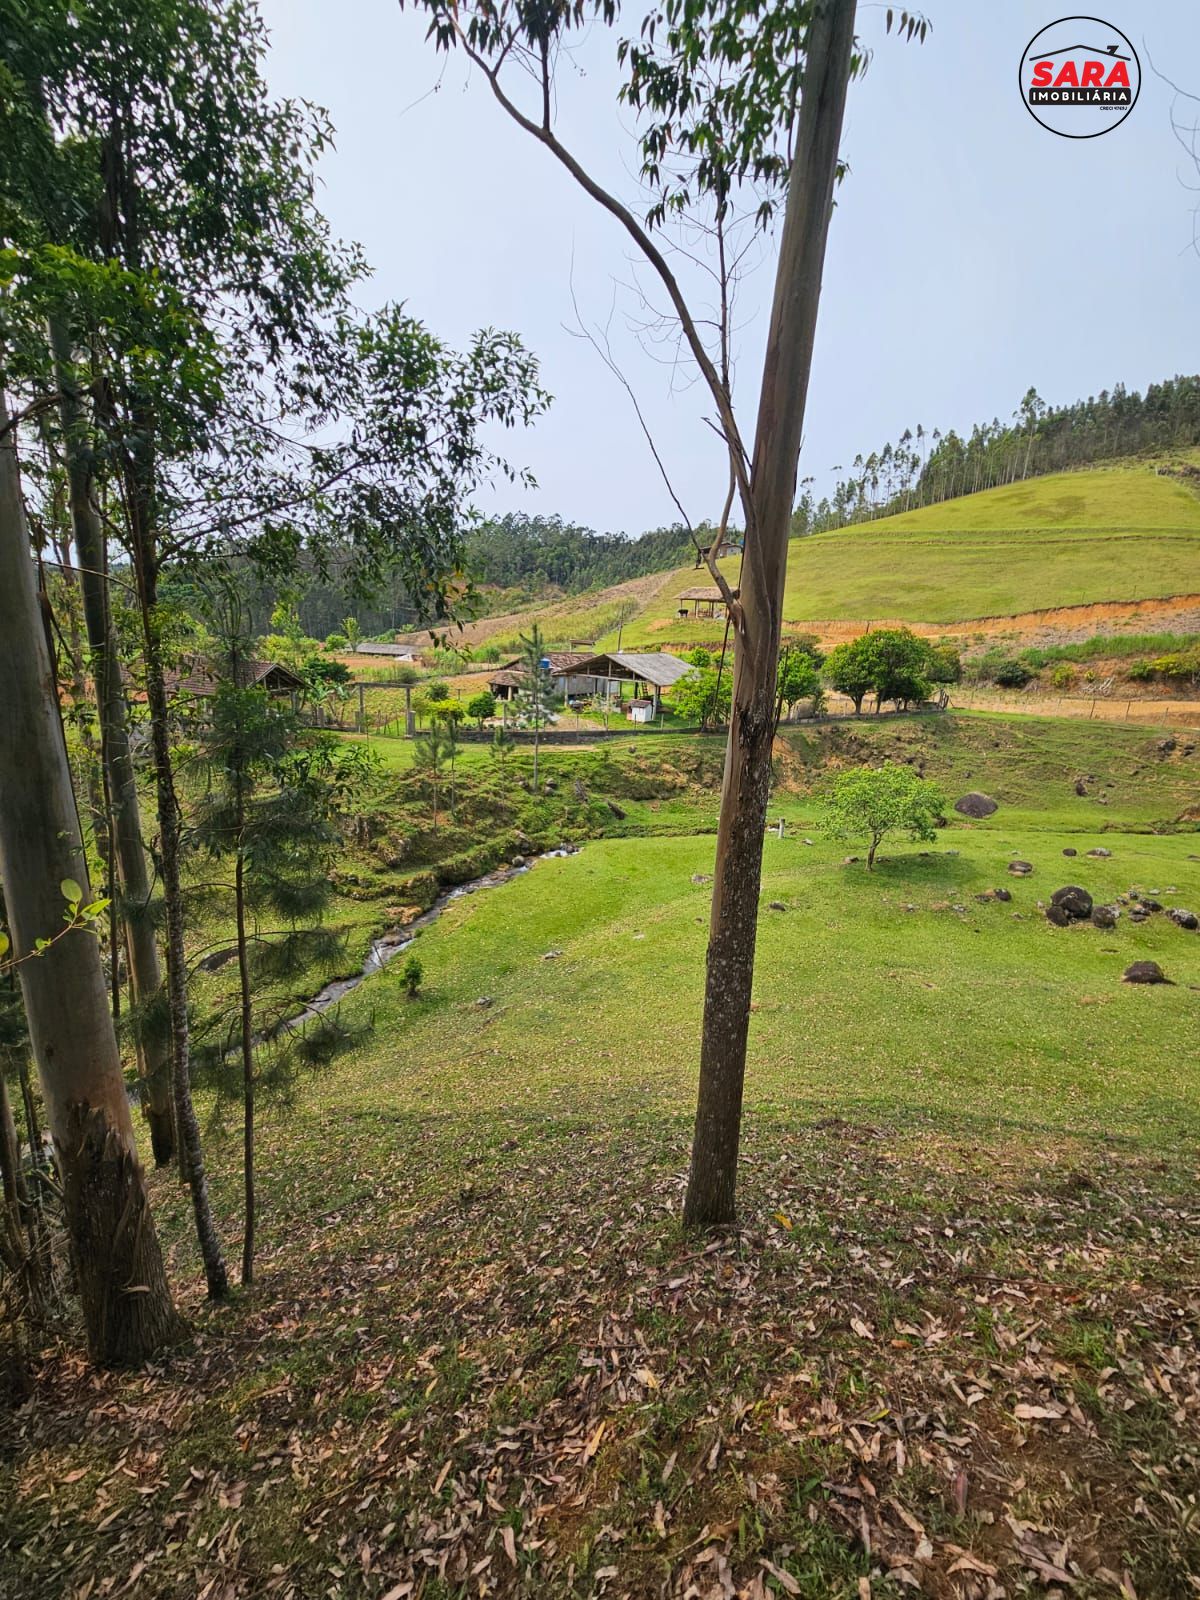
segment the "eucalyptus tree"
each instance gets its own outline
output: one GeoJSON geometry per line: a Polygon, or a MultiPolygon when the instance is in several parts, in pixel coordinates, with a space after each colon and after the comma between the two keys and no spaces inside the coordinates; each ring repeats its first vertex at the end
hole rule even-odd
{"type": "Polygon", "coordinates": [[[0,699],[0,866],[9,931],[2,942],[18,972],[29,1030],[62,1177],[63,1202],[73,1265],[91,1356],[103,1363],[140,1362],[178,1335],[182,1326],[172,1304],[139,1161],[96,936],[78,912],[90,899],[87,869],[47,641],[38,602],[18,470],[15,425],[0,397],[0,677],[6,688],[0,699]]]}
{"type": "Polygon", "coordinates": [[[92,407],[89,467],[119,511],[105,531],[126,545],[141,618],[143,667],[150,722],[165,925],[174,1110],[211,1297],[223,1295],[227,1277],[206,1194],[198,1125],[191,1102],[179,816],[172,771],[170,718],[158,597],[161,574],[218,551],[241,551],[268,575],[285,571],[306,554],[320,575],[334,546],[351,551],[366,582],[398,569],[428,616],[444,615],[456,579],[463,500],[480,478],[505,467],[480,437],[485,424],[527,421],[545,404],[533,361],[513,336],[487,330],[462,354],[450,351],[398,307],[366,319],[352,313],[347,295],[364,270],[359,252],[336,244],[313,200],[313,164],[330,137],[328,120],[312,107],[270,99],[260,70],[265,31],[253,0],[86,0],[70,9],[47,7],[45,65],[36,70],[18,51],[13,76],[24,66],[30,141],[70,147],[82,197],[64,248],[51,227],[35,230],[15,272],[29,277],[69,256],[122,275],[130,290],[119,321],[96,316],[84,298],[65,291],[59,313],[65,325],[59,379],[72,368],[92,407]]]}
{"type": "MultiPolygon", "coordinates": [[[[650,198],[641,216],[589,170],[558,134],[555,65],[588,27],[617,25],[616,0],[555,0],[533,7],[516,0],[408,0],[430,13],[430,32],[440,50],[462,49],[508,117],[546,150],[593,201],[616,220],[656,277],[682,344],[703,383],[728,460],[730,486],[722,531],[736,497],[746,536],[741,578],[736,594],[712,558],[708,569],[725,598],[735,635],[735,667],[709,936],[697,1114],[684,1216],[692,1224],[732,1221],[765,821],[768,802],[786,552],[847,84],[864,60],[855,43],[855,0],[801,0],[766,8],[757,0],[671,0],[618,40],[622,100],[639,121],[640,176],[650,198]],[[735,403],[726,251],[739,218],[769,229],[782,216],[773,297],[753,438],[744,431],[735,403]],[[713,342],[670,261],[663,229],[675,222],[705,230],[716,251],[719,306],[713,342]]],[[[903,32],[924,35],[924,22],[899,12],[903,32]]]]}

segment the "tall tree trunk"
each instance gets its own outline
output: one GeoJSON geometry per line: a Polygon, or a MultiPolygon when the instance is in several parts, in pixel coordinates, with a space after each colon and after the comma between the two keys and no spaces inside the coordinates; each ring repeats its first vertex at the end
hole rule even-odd
{"type": "Polygon", "coordinates": [[[748,530],[743,564],[731,718],[722,792],[708,949],[698,1104],[683,1221],[697,1227],[734,1221],[736,1180],[765,822],[770,788],[774,701],[789,531],[824,260],[854,36],[855,0],[829,0],[816,11],[807,43],[796,157],[792,165],[763,374],[751,475],[753,531],[748,530]]]}
{"type": "MultiPolygon", "coordinates": [[[[151,885],[144,843],[119,660],[114,644],[107,576],[106,547],[100,520],[94,505],[84,418],[75,380],[70,339],[61,321],[53,318],[50,329],[56,376],[62,397],[60,405],[74,539],[78,561],[86,627],[92,656],[122,893],[121,908],[127,934],[130,975],[135,1003],[143,1013],[163,988],[156,934],[149,912],[151,885]]],[[[164,1031],[139,1025],[137,1030],[145,1109],[156,1165],[168,1164],[174,1152],[169,1041],[164,1031]]]]}
{"type": "Polygon", "coordinates": [[[240,1014],[243,1079],[244,1228],[241,1270],[241,1283],[246,1286],[253,1281],[256,1211],[254,1151],[255,1133],[255,1092],[251,994],[245,915],[244,856],[240,840],[243,823],[239,819],[239,842],[235,873],[236,923],[240,992],[240,1014]]]}
{"type": "Polygon", "coordinates": [[[190,1028],[188,1014],[184,918],[180,860],[180,828],[170,752],[168,708],[157,616],[157,567],[150,545],[149,520],[135,493],[133,499],[133,543],[142,623],[147,693],[152,740],[167,937],[167,986],[172,1058],[172,1080],[176,1135],[192,1198],[193,1215],[210,1299],[222,1300],[228,1292],[228,1278],[208,1192],[199,1126],[192,1099],[190,1077],[190,1028]]]}
{"type": "Polygon", "coordinates": [[[0,680],[6,687],[0,702],[0,872],[31,1039],[62,1174],[65,1218],[90,1354],[102,1363],[140,1362],[179,1335],[183,1327],[171,1300],[140,1166],[96,937],[87,929],[63,930],[63,880],[74,879],[87,894],[87,869],[59,714],[55,679],[40,620],[20,484],[15,437],[0,395],[0,680]],[[42,938],[54,938],[41,955],[32,953],[42,938]]]}

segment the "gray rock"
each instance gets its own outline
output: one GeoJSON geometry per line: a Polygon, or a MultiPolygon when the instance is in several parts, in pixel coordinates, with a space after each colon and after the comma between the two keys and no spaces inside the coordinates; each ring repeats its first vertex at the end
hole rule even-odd
{"type": "Polygon", "coordinates": [[[478,998],[474,1003],[477,1008],[484,1009],[491,1007],[494,1003],[494,997],[485,995],[478,998]]]}
{"type": "Polygon", "coordinates": [[[970,818],[979,819],[985,818],[998,811],[998,803],[991,797],[980,792],[969,792],[958,799],[954,804],[955,811],[970,818]]]}
{"type": "Polygon", "coordinates": [[[1111,858],[1112,852],[1106,848],[1100,847],[1087,850],[1087,856],[1095,858],[1111,858]]]}
{"type": "Polygon", "coordinates": [[[769,903],[769,909],[774,911],[785,912],[787,908],[783,902],[777,901],[773,901],[769,903]]]}
{"type": "Polygon", "coordinates": [[[1062,852],[1064,857],[1075,857],[1078,853],[1074,847],[1065,847],[1062,852]]]}
{"type": "Polygon", "coordinates": [[[1012,897],[1011,891],[1005,888],[996,888],[991,892],[997,901],[1007,902],[1011,901],[1012,897]]]}
{"type": "Polygon", "coordinates": [[[701,885],[713,882],[713,874],[697,873],[692,875],[691,880],[692,883],[701,885]]]}
{"type": "Polygon", "coordinates": [[[1143,906],[1148,913],[1154,913],[1161,912],[1163,908],[1162,904],[1157,899],[1147,898],[1142,901],[1143,906]]]}
{"type": "Polygon", "coordinates": [[[1046,920],[1056,927],[1069,927],[1075,919],[1071,915],[1063,906],[1053,903],[1046,908],[1044,913],[1046,920]]]}
{"type": "Polygon", "coordinates": [[[511,859],[511,866],[518,869],[523,867],[527,864],[525,856],[518,854],[511,859]]]}
{"type": "Polygon", "coordinates": [[[1093,925],[1102,929],[1111,929],[1115,927],[1120,913],[1116,907],[1109,905],[1098,905],[1093,907],[1091,918],[1093,925]]]}
{"type": "Polygon", "coordinates": [[[560,958],[563,954],[562,950],[554,949],[547,952],[543,955],[542,959],[547,961],[560,958]]]}
{"type": "Polygon", "coordinates": [[[1007,871],[1012,875],[1019,876],[1029,876],[1034,870],[1033,864],[1027,861],[1019,860],[1013,860],[1008,863],[1007,871]]]}
{"type": "Polygon", "coordinates": [[[1193,931],[1200,927],[1200,920],[1194,912],[1181,908],[1172,908],[1167,914],[1168,918],[1179,927],[1189,931],[1193,931]]]}
{"type": "Polygon", "coordinates": [[[1071,918],[1077,920],[1086,919],[1092,911],[1093,901],[1091,894],[1084,888],[1077,886],[1065,886],[1054,891],[1051,896],[1051,905],[1059,907],[1071,918]]]}
{"type": "Polygon", "coordinates": [[[1169,982],[1158,963],[1151,960],[1135,961],[1125,969],[1122,981],[1137,984],[1163,984],[1169,982]]]}

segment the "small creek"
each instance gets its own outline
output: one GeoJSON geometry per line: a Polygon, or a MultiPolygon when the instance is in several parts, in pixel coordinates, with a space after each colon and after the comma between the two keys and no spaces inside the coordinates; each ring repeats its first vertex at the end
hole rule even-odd
{"type": "Polygon", "coordinates": [[[537,861],[576,854],[579,847],[563,846],[526,859],[520,866],[507,865],[441,893],[429,909],[405,925],[390,928],[371,942],[359,973],[329,981],[306,1004],[302,1010],[278,1026],[280,1032],[293,1030],[316,1018],[343,999],[367,979],[380,971],[412,943],[421,931],[434,923],[451,903],[465,896],[501,886],[528,872],[537,861]]]}

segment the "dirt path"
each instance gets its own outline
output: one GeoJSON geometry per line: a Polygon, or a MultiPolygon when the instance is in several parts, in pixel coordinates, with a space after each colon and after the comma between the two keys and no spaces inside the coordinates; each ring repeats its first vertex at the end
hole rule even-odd
{"type": "Polygon", "coordinates": [[[832,646],[858,636],[868,628],[907,627],[926,637],[954,636],[961,639],[979,635],[1019,640],[1023,646],[1081,642],[1099,633],[1200,632],[1200,593],[1143,600],[1102,602],[1036,610],[1012,615],[978,618],[939,624],[892,618],[818,620],[785,622],[785,631],[817,633],[823,646],[832,646]]]}
{"type": "Polygon", "coordinates": [[[952,709],[1012,712],[1038,716],[1081,718],[1087,720],[1136,724],[1173,733],[1188,731],[1200,733],[1200,700],[1131,698],[1120,694],[1109,696],[1052,696],[961,686],[955,688],[952,697],[952,709]]]}

